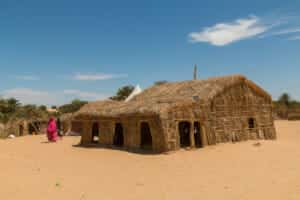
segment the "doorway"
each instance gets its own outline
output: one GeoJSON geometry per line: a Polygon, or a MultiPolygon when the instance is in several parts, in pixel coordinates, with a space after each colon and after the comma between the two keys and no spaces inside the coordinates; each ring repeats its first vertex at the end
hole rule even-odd
{"type": "Polygon", "coordinates": [[[185,147],[190,147],[191,145],[190,136],[191,126],[190,122],[186,121],[183,121],[179,123],[179,130],[180,142],[180,146],[184,148],[185,147]]]}
{"type": "Polygon", "coordinates": [[[152,137],[150,127],[148,123],[146,122],[142,122],[141,125],[141,131],[140,129],[141,135],[141,144],[140,142],[141,149],[152,150],[152,137]]]}
{"type": "Polygon", "coordinates": [[[120,147],[121,147],[125,144],[124,143],[123,128],[121,123],[117,123],[115,126],[115,132],[113,140],[113,145],[120,147]]]}
{"type": "Polygon", "coordinates": [[[94,143],[98,143],[99,141],[99,125],[96,121],[94,124],[93,122],[92,129],[92,135],[91,142],[94,143]]]}
{"type": "Polygon", "coordinates": [[[23,136],[24,134],[24,126],[20,124],[19,127],[19,136],[23,136]]]}

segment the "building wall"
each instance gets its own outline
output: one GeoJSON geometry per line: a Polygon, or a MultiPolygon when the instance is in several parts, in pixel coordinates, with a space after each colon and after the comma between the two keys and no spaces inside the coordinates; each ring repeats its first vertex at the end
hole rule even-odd
{"type": "Polygon", "coordinates": [[[180,145],[179,124],[181,122],[190,122],[190,136],[191,146],[194,147],[195,143],[193,136],[194,125],[195,121],[200,123],[201,131],[201,135],[203,146],[214,144],[214,140],[210,130],[210,122],[209,124],[210,116],[210,111],[208,105],[203,102],[196,102],[192,105],[186,106],[180,106],[172,108],[166,115],[162,115],[162,120],[164,132],[166,136],[167,142],[167,149],[170,151],[180,149],[180,145]]]}
{"type": "Polygon", "coordinates": [[[245,84],[240,84],[242,85],[237,85],[229,89],[225,92],[216,97],[212,103],[211,108],[211,117],[210,122],[212,130],[215,134],[216,139],[216,143],[234,141],[239,141],[251,139],[276,139],[276,134],[273,121],[272,103],[267,99],[258,94],[250,88],[245,84]],[[254,119],[254,128],[249,128],[249,119],[254,119]]]}
{"type": "Polygon", "coordinates": [[[121,124],[123,128],[124,148],[130,150],[139,149],[141,140],[140,125],[142,122],[146,122],[149,124],[152,138],[152,147],[153,151],[157,152],[166,151],[166,145],[164,136],[160,120],[157,116],[147,117],[139,117],[127,116],[129,117],[117,118],[103,118],[85,119],[81,119],[82,127],[82,139],[81,141],[84,145],[92,143],[92,128],[94,123],[98,123],[99,129],[99,144],[106,146],[113,146],[113,140],[115,132],[115,127],[117,123],[121,124]]]}
{"type": "MultiPolygon", "coordinates": [[[[167,145],[167,150],[176,150],[180,148],[180,139],[178,127],[180,122],[185,121],[189,122],[191,125],[191,130],[193,130],[193,126],[194,122],[200,122],[203,145],[211,145],[223,142],[232,142],[253,139],[276,139],[276,133],[273,121],[272,103],[267,99],[258,94],[245,84],[240,84],[229,89],[215,98],[212,102],[205,103],[200,101],[188,106],[179,106],[174,108],[164,115],[162,115],[162,122],[164,131],[166,135],[167,145]],[[254,119],[254,128],[249,128],[249,120],[250,118],[254,119]]],[[[191,147],[194,147],[193,131],[190,132],[191,147]]]]}
{"type": "MultiPolygon", "coordinates": [[[[38,130],[38,132],[33,129],[32,133],[31,131],[30,133],[30,122],[26,121],[10,121],[6,126],[5,131],[7,136],[11,134],[17,136],[22,136],[29,135],[34,132],[36,134],[45,134],[47,130],[47,122],[40,121],[36,121],[36,127],[38,130]]],[[[33,123],[32,121],[31,123],[33,123]]]]}
{"type": "Polygon", "coordinates": [[[5,130],[6,137],[5,135],[6,138],[8,135],[23,136],[27,135],[29,134],[28,127],[28,123],[25,121],[20,121],[16,122],[12,121],[10,123],[9,121],[7,125],[6,123],[5,130]],[[22,128],[22,133],[21,131],[22,128]]]}
{"type": "Polygon", "coordinates": [[[84,121],[80,120],[72,120],[71,125],[71,131],[76,132],[74,133],[79,133],[81,135],[83,133],[84,125],[84,121]]]}

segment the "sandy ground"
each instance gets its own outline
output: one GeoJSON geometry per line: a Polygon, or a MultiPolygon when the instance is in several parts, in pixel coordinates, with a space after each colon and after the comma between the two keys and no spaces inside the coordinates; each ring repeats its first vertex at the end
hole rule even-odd
{"type": "Polygon", "coordinates": [[[134,200],[149,199],[154,200],[166,199],[171,200],[182,199],[197,200],[201,199],[210,200],[218,199],[235,200],[264,200],[268,199],[277,200],[300,200],[300,122],[277,121],[276,125],[278,136],[278,141],[261,141],[261,146],[254,146],[255,141],[251,141],[234,144],[221,144],[198,150],[182,150],[171,154],[155,155],[146,155],[130,153],[123,151],[104,149],[91,149],[74,147],[79,141],[79,137],[66,137],[57,144],[45,143],[45,136],[30,136],[9,140],[0,140],[0,199],[45,200],[49,199],[92,200],[126,199],[134,200]]]}

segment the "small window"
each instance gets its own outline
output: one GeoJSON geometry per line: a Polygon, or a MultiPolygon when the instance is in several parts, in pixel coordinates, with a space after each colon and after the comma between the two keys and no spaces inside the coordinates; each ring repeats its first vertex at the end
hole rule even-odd
{"type": "Polygon", "coordinates": [[[192,97],[193,101],[199,101],[200,99],[200,97],[198,96],[194,96],[192,97]]]}
{"type": "Polygon", "coordinates": [[[248,126],[250,130],[251,129],[255,128],[255,122],[254,118],[249,118],[248,122],[248,126]]]}

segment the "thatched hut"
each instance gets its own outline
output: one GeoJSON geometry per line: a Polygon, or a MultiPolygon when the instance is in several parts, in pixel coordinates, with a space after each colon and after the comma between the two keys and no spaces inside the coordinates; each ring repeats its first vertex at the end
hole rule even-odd
{"type": "Polygon", "coordinates": [[[86,105],[74,115],[73,122],[76,126],[74,131],[80,131],[82,135],[82,144],[99,143],[103,145],[110,145],[121,146],[131,149],[150,149],[157,152],[174,150],[184,147],[201,147],[223,142],[233,142],[251,139],[276,139],[276,134],[273,121],[271,96],[253,82],[240,75],[233,75],[224,77],[210,78],[206,80],[196,80],[161,84],[148,88],[128,102],[118,102],[109,100],[93,102],[86,105]]]}
{"type": "Polygon", "coordinates": [[[5,130],[6,136],[11,135],[20,136],[31,135],[42,134],[46,133],[47,125],[47,119],[28,119],[19,118],[15,119],[12,119],[7,122],[5,126],[5,130]]]}
{"type": "Polygon", "coordinates": [[[5,132],[5,124],[1,123],[0,124],[0,138],[8,137],[7,136],[5,132]]]}
{"type": "Polygon", "coordinates": [[[61,123],[61,127],[64,135],[81,135],[79,134],[80,130],[79,131],[77,127],[81,128],[81,126],[80,122],[78,127],[76,121],[73,121],[73,115],[75,114],[71,113],[67,113],[60,116],[61,123]],[[76,132],[72,132],[72,128],[73,126],[73,130],[76,132]]]}

